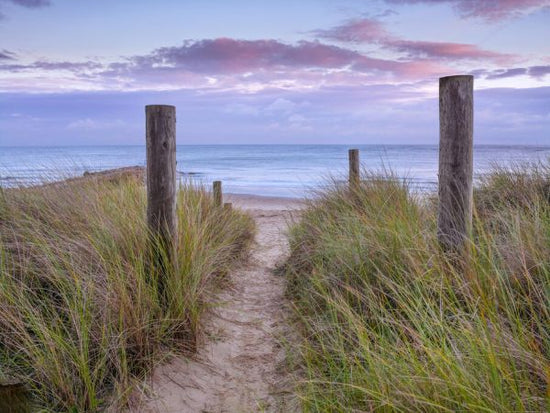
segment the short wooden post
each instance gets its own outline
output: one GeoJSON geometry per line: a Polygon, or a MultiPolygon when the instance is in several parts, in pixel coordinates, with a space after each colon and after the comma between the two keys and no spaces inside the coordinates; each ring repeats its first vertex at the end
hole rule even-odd
{"type": "Polygon", "coordinates": [[[155,242],[160,242],[170,260],[176,243],[177,231],[176,200],[176,111],[174,106],[162,105],[147,105],[146,110],[146,147],[147,169],[147,215],[148,225],[152,235],[157,238],[155,242]]]}
{"type": "Polygon", "coordinates": [[[471,235],[473,199],[473,76],[467,75],[443,77],[439,79],[440,136],[439,157],[439,178],[438,239],[445,250],[461,251],[466,239],[471,235]]]}
{"type": "Polygon", "coordinates": [[[213,184],[213,191],[214,205],[217,207],[222,207],[223,200],[222,193],[222,182],[220,181],[214,181],[213,184]]]}
{"type": "Polygon", "coordinates": [[[224,203],[223,206],[225,211],[231,211],[232,209],[232,203],[224,203]]]}
{"type": "Polygon", "coordinates": [[[359,149],[351,149],[347,152],[349,152],[349,183],[350,189],[354,189],[358,187],[360,182],[360,177],[359,154],[359,149]]]}
{"type": "Polygon", "coordinates": [[[8,412],[31,413],[31,403],[30,393],[22,382],[8,378],[0,381],[0,412],[8,412]]]}

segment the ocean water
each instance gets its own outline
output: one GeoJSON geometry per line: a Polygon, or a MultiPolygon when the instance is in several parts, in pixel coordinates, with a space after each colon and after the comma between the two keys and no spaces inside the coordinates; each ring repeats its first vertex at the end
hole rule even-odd
{"type": "MultiPolygon", "coordinates": [[[[182,179],[189,179],[208,185],[215,180],[223,181],[224,192],[289,197],[300,197],[308,194],[313,188],[326,182],[327,178],[346,179],[349,145],[182,145],[177,147],[177,169],[182,179]]],[[[0,185],[6,187],[29,185],[81,175],[86,171],[98,171],[126,166],[145,165],[145,146],[83,146],[79,147],[0,147],[0,185]]],[[[438,149],[437,145],[353,145],[360,150],[360,157],[363,168],[374,171],[390,170],[397,176],[408,179],[414,188],[421,191],[435,190],[437,185],[438,149]]],[[[476,146],[474,150],[474,167],[476,176],[486,173],[496,164],[503,165],[550,160],[550,146],[476,146]]]]}

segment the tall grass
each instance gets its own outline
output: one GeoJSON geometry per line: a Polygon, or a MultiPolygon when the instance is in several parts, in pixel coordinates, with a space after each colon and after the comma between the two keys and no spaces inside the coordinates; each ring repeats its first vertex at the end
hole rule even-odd
{"type": "Polygon", "coordinates": [[[178,226],[177,264],[166,273],[165,300],[160,299],[149,258],[145,188],[139,179],[128,175],[122,179],[85,179],[36,188],[4,190],[0,197],[0,375],[23,382],[30,393],[33,405],[48,411],[119,411],[128,401],[132,388],[166,352],[173,350],[182,352],[193,351],[200,328],[200,317],[208,302],[208,293],[214,285],[246,251],[253,235],[253,220],[239,212],[215,209],[208,192],[188,185],[180,189],[178,197],[178,226]]]}
{"type": "Polygon", "coordinates": [[[476,211],[468,261],[462,267],[447,258],[437,243],[435,203],[413,195],[407,183],[389,176],[369,176],[353,193],[344,185],[334,184],[309,203],[300,221],[291,230],[291,254],[286,266],[290,294],[295,303],[303,336],[300,351],[305,373],[298,387],[305,411],[332,412],[370,411],[435,412],[473,411],[478,412],[522,412],[545,411],[550,406],[550,165],[543,164],[524,168],[498,169],[482,179],[475,192],[476,211]]]}

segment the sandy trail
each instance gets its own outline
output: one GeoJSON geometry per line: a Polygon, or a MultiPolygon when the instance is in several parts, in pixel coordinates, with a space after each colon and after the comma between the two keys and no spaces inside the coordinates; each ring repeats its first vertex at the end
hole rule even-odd
{"type": "Polygon", "coordinates": [[[292,336],[287,319],[288,315],[288,304],[284,295],[284,279],[272,273],[276,265],[284,259],[288,246],[285,232],[288,217],[301,206],[299,201],[277,198],[228,195],[225,200],[240,208],[246,209],[255,219],[257,226],[256,245],[253,249],[249,261],[230,275],[230,286],[219,293],[216,298],[221,305],[205,318],[205,341],[200,347],[197,355],[191,360],[179,356],[155,370],[152,380],[152,389],[155,394],[140,410],[146,412],[196,412],[205,413],[232,412],[291,412],[296,410],[290,391],[288,374],[283,367],[285,351],[280,342],[292,336]]]}

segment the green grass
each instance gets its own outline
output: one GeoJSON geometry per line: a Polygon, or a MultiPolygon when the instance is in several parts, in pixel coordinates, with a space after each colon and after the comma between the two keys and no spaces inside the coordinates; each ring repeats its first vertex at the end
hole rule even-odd
{"type": "Polygon", "coordinates": [[[149,255],[145,188],[140,180],[127,176],[123,179],[85,179],[36,188],[4,190],[0,195],[0,377],[23,381],[35,407],[49,411],[93,412],[109,409],[117,411],[127,404],[134,388],[151,370],[152,366],[170,352],[192,352],[201,332],[200,317],[209,303],[209,295],[233,264],[245,254],[253,236],[253,220],[240,212],[216,209],[209,194],[203,189],[186,185],[178,193],[178,225],[177,264],[168,269],[165,280],[165,300],[161,299],[149,255]]]}
{"type": "Polygon", "coordinates": [[[413,195],[406,182],[387,176],[368,176],[357,190],[351,191],[344,185],[334,183],[309,203],[300,221],[292,227],[290,238],[291,254],[286,266],[290,296],[295,304],[298,325],[301,330],[300,358],[303,368],[298,385],[298,392],[306,412],[446,412],[464,411],[487,412],[522,412],[547,411],[550,399],[550,164],[496,170],[481,180],[475,192],[474,232],[467,247],[469,259],[461,267],[445,256],[437,242],[435,201],[413,195]]]}

